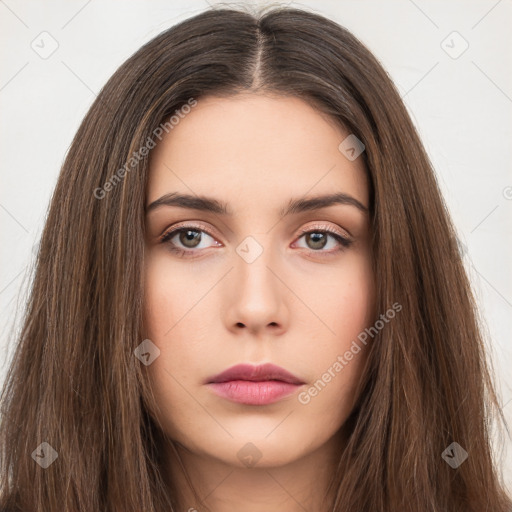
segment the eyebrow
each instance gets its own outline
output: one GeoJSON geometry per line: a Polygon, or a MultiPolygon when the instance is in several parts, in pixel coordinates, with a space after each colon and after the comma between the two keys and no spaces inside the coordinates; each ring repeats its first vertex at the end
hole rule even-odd
{"type": "MultiPolygon", "coordinates": [[[[234,216],[233,212],[227,204],[211,197],[176,193],[168,193],[149,204],[146,208],[146,214],[154,210],[163,206],[176,206],[182,208],[204,211],[226,216],[234,216]]],[[[338,204],[351,206],[355,207],[364,213],[368,212],[368,208],[351,195],[344,193],[334,193],[308,198],[301,198],[291,199],[287,205],[279,211],[279,216],[284,217],[291,214],[317,210],[338,204]]]]}

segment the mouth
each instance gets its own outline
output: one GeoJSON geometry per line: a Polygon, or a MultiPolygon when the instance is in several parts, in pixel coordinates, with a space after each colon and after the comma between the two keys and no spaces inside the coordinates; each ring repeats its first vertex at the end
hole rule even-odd
{"type": "Polygon", "coordinates": [[[278,401],[294,393],[305,383],[293,374],[278,366],[269,363],[263,365],[255,366],[244,364],[234,366],[219,374],[206,380],[206,384],[215,394],[231,401],[248,405],[267,405],[278,401]]]}

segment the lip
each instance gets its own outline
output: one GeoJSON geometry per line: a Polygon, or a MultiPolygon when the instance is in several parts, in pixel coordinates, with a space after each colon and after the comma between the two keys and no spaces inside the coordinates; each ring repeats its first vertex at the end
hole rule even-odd
{"type": "Polygon", "coordinates": [[[232,401],[249,405],[264,405],[276,402],[285,397],[295,392],[304,382],[285,369],[270,363],[256,366],[248,364],[241,364],[231,367],[217,375],[207,378],[206,383],[213,392],[222,397],[232,401]]]}

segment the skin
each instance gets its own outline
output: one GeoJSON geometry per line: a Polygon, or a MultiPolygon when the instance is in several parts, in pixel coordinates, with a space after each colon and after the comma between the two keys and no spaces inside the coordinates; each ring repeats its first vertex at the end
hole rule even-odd
{"type": "Polygon", "coordinates": [[[185,511],[244,512],[325,510],[325,490],[345,441],[342,428],[354,405],[356,385],[361,376],[370,345],[365,345],[307,405],[298,401],[298,393],[311,387],[350,347],[353,341],[373,321],[374,279],[371,268],[369,215],[351,205],[341,204],[280,218],[277,212],[293,198],[318,196],[338,191],[349,194],[369,208],[368,187],[362,157],[350,162],[337,147],[348,134],[329,118],[299,98],[246,93],[226,98],[206,96],[168,133],[151,153],[146,205],[171,192],[211,196],[227,203],[236,215],[232,217],[173,206],[156,207],[146,215],[145,297],[145,335],[160,349],[160,354],[147,368],[159,408],[151,413],[173,443],[202,502],[196,500],[169,443],[166,476],[178,485],[180,509],[185,511]],[[205,384],[205,379],[239,363],[259,364],[271,361],[299,377],[306,383],[294,394],[275,403],[261,406],[239,404],[217,396],[205,384]],[[185,222],[205,231],[197,248],[178,234],[173,237],[174,246],[189,252],[192,257],[181,257],[170,250],[173,242],[161,243],[158,237],[185,222]],[[329,235],[325,245],[300,233],[303,227],[318,232],[329,228],[354,241],[347,249],[329,235]],[[258,241],[263,252],[250,264],[235,251],[248,235],[258,241]],[[252,467],[238,457],[239,453],[260,457],[252,467]]]}

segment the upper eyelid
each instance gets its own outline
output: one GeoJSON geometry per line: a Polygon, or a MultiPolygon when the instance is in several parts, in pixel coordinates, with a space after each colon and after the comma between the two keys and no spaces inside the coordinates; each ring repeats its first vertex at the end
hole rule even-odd
{"type": "MultiPolygon", "coordinates": [[[[195,230],[204,232],[209,236],[216,239],[218,237],[211,233],[211,230],[200,224],[196,224],[192,221],[186,221],[182,224],[174,225],[170,228],[165,230],[158,238],[160,240],[166,238],[170,235],[188,228],[191,230],[195,230]]],[[[294,235],[301,237],[310,232],[315,230],[328,232],[349,240],[353,238],[349,231],[345,229],[342,230],[348,234],[346,235],[331,227],[324,223],[326,221],[317,221],[318,224],[302,228],[294,235]]]]}
{"type": "Polygon", "coordinates": [[[186,230],[188,228],[192,230],[203,231],[208,235],[216,238],[216,236],[209,232],[212,231],[204,226],[194,224],[189,222],[181,224],[175,225],[169,228],[166,228],[162,234],[157,238],[161,239],[172,233],[182,230],[186,230]]]}
{"type": "Polygon", "coordinates": [[[300,229],[298,234],[304,234],[305,232],[317,230],[320,231],[326,231],[335,233],[345,238],[352,238],[351,233],[347,229],[341,228],[335,229],[325,223],[326,222],[316,221],[319,222],[315,225],[312,225],[308,227],[302,228],[300,229]],[[344,231],[348,236],[343,233],[344,231]]]}

